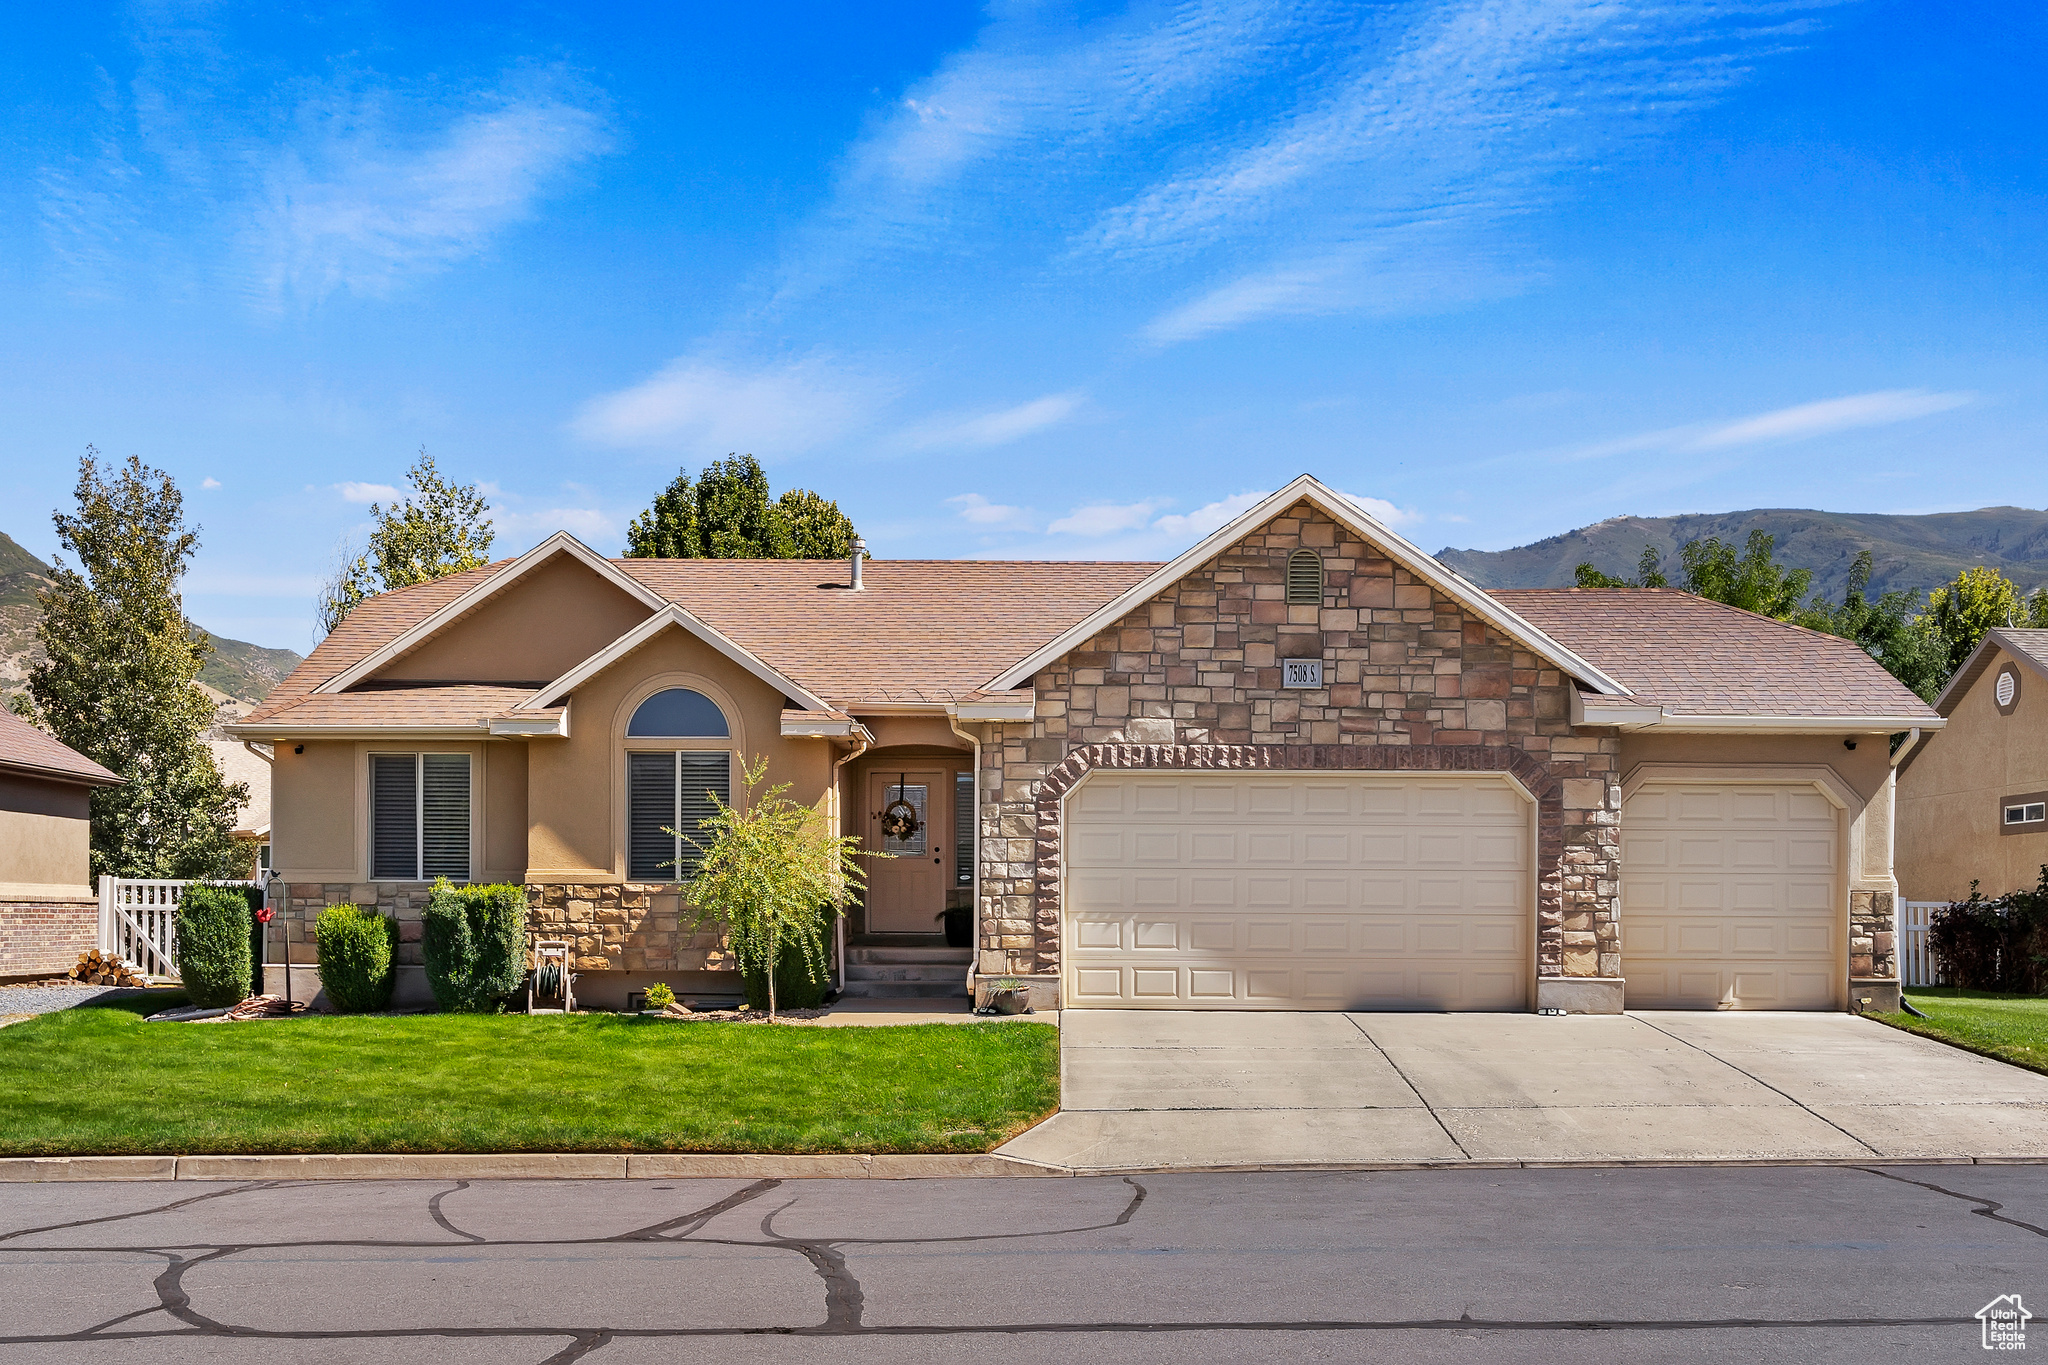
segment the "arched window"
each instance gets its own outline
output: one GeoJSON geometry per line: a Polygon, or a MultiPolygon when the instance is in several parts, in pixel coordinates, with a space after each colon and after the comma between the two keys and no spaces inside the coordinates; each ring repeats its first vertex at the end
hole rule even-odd
{"type": "Polygon", "coordinates": [[[673,688],[656,693],[640,704],[632,716],[627,733],[630,738],[724,738],[731,734],[726,718],[716,703],[700,692],[683,688],[673,688]]]}
{"type": "Polygon", "coordinates": [[[1293,552],[1287,560],[1285,601],[1290,605],[1321,605],[1324,599],[1325,587],[1324,566],[1322,558],[1315,550],[1303,548],[1293,552]]]}

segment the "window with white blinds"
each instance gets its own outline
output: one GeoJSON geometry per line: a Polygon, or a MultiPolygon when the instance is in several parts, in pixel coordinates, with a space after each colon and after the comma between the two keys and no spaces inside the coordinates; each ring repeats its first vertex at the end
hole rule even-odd
{"type": "Polygon", "coordinates": [[[427,880],[442,876],[458,882],[471,879],[471,779],[469,754],[414,753],[371,755],[371,878],[378,880],[427,880]]]}
{"type": "Polygon", "coordinates": [[[731,803],[730,754],[725,751],[628,752],[628,878],[635,881],[684,881],[693,875],[702,857],[698,843],[708,843],[708,836],[699,826],[716,812],[717,802],[731,803]]]}

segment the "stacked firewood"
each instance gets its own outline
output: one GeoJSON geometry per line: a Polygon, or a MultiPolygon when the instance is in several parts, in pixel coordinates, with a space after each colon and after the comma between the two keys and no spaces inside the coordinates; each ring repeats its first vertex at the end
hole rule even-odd
{"type": "Polygon", "coordinates": [[[239,1021],[266,1018],[286,1017],[307,1012],[308,1006],[303,1002],[288,1002],[284,996],[267,994],[248,997],[228,1011],[224,1017],[229,1021],[239,1021]]]}
{"type": "Polygon", "coordinates": [[[138,974],[119,955],[105,954],[96,948],[81,955],[78,962],[68,974],[70,978],[87,984],[132,987],[146,986],[146,980],[138,974]]]}

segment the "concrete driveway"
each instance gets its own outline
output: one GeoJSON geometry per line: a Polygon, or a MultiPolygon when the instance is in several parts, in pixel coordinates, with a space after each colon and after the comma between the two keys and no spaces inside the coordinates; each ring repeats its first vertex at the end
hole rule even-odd
{"type": "Polygon", "coordinates": [[[999,1150],[1002,1154],[1073,1170],[1435,1164],[1924,1159],[2048,1159],[2048,1078],[1846,1014],[1648,1012],[1616,1016],[1156,1012],[1074,1010],[1062,1014],[1063,1110],[999,1150]]]}

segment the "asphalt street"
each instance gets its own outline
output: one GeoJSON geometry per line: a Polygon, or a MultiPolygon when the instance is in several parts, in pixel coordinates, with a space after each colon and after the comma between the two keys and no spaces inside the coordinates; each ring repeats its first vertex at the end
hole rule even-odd
{"type": "Polygon", "coordinates": [[[118,1183],[0,1184],[0,1358],[10,1365],[307,1362],[592,1362],[956,1361],[987,1356],[1052,1361],[1832,1361],[1984,1359],[1976,1311],[2001,1294],[2048,1305],[2048,1167],[1979,1165],[1255,1173],[1004,1180],[118,1183]]]}

